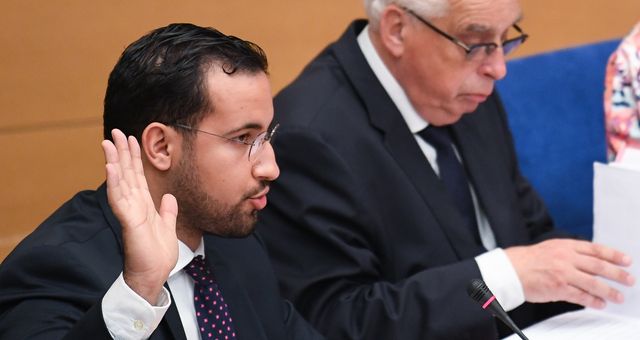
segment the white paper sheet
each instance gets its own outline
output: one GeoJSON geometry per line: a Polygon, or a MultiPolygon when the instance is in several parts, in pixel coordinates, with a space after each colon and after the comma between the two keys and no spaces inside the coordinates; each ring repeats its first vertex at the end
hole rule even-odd
{"type": "MultiPolygon", "coordinates": [[[[524,330],[523,333],[531,340],[569,340],[573,339],[578,340],[635,340],[640,339],[640,319],[622,316],[605,312],[588,309],[562,314],[544,321],[536,324],[524,330]]],[[[515,334],[504,339],[505,340],[519,340],[520,338],[515,334]]]]}
{"type": "MultiPolygon", "coordinates": [[[[634,263],[627,269],[640,281],[640,153],[633,150],[625,155],[625,164],[613,163],[609,165],[594,162],[594,242],[604,244],[624,252],[632,257],[634,263]]],[[[531,340],[564,340],[568,339],[583,340],[640,340],[640,282],[632,287],[628,287],[609,282],[625,294],[625,302],[621,304],[608,303],[606,308],[601,311],[590,309],[567,313],[542,321],[522,331],[531,340]]],[[[518,336],[514,334],[504,340],[519,340],[518,336]]]]}
{"type": "MultiPolygon", "coordinates": [[[[637,281],[640,280],[640,170],[636,170],[598,163],[594,163],[594,242],[604,244],[624,252],[632,257],[633,263],[628,270],[635,276],[637,281]]],[[[640,318],[640,283],[632,287],[627,287],[610,282],[613,286],[622,291],[625,297],[625,302],[619,305],[612,303],[608,303],[605,311],[628,316],[640,318]]]]}

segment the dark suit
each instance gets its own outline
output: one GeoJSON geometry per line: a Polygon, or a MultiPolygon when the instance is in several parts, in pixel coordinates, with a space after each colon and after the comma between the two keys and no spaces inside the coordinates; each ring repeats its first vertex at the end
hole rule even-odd
{"type": "MultiPolygon", "coordinates": [[[[282,125],[274,144],[282,175],[272,186],[269,205],[261,217],[259,227],[272,259],[284,293],[319,330],[332,339],[496,339],[496,323],[466,295],[466,286],[470,280],[481,276],[473,257],[485,251],[463,227],[462,218],[452,204],[446,201],[445,189],[430,166],[401,115],[368,65],[355,40],[366,23],[360,20],[351,25],[343,36],[314,59],[297,79],[275,97],[276,120],[282,125]]],[[[451,128],[483,210],[487,216],[500,247],[526,244],[555,235],[551,220],[542,202],[519,172],[504,111],[495,93],[471,115],[466,115],[451,128]]],[[[516,319],[523,326],[544,316],[528,306],[518,308],[516,319]]]]}
{"type": "MultiPolygon", "coordinates": [[[[56,339],[65,337],[69,339],[93,339],[110,338],[102,317],[101,304],[103,295],[122,271],[123,263],[121,228],[108,204],[104,185],[96,191],[83,191],[66,203],[31,234],[7,257],[0,267],[0,339],[56,339]]],[[[290,304],[280,298],[276,280],[262,245],[255,235],[242,239],[224,239],[212,236],[205,236],[206,257],[232,311],[239,339],[294,339],[317,338],[311,328],[295,311],[290,304]]],[[[177,309],[173,302],[151,339],[186,339],[177,309]]]]}

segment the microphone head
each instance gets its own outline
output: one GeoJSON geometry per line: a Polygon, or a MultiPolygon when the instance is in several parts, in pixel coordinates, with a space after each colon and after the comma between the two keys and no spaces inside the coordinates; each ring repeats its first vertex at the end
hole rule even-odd
{"type": "Polygon", "coordinates": [[[504,310],[493,294],[486,285],[482,279],[472,279],[467,286],[467,292],[470,297],[481,305],[483,309],[487,310],[492,314],[503,322],[512,330],[522,338],[520,339],[528,340],[528,339],[511,319],[507,313],[504,310]]]}
{"type": "Polygon", "coordinates": [[[479,279],[472,279],[469,283],[467,287],[467,292],[470,297],[474,300],[482,304],[483,304],[493,296],[493,294],[486,285],[483,280],[479,279]]]}

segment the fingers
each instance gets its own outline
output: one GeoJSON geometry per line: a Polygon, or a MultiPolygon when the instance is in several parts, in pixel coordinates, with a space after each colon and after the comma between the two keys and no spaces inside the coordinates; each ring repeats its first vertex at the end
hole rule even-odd
{"type": "Polygon", "coordinates": [[[612,287],[602,280],[597,277],[583,271],[576,270],[569,279],[570,284],[596,299],[600,299],[604,301],[611,301],[615,303],[621,303],[625,300],[623,294],[618,290],[612,287]]]}
{"type": "Polygon", "coordinates": [[[596,276],[600,276],[624,285],[630,286],[635,283],[635,278],[621,267],[628,267],[632,262],[629,256],[617,250],[605,246],[584,241],[576,242],[575,250],[578,254],[582,255],[576,263],[576,267],[580,270],[596,276]]]}
{"type": "Polygon", "coordinates": [[[117,151],[114,144],[110,141],[108,140],[104,140],[101,144],[104,154],[105,158],[105,162],[109,164],[109,163],[114,164],[118,162],[118,158],[117,151]]]}
{"type": "Polygon", "coordinates": [[[108,140],[104,140],[101,144],[104,153],[105,159],[106,164],[105,165],[107,184],[108,198],[116,202],[122,198],[122,191],[120,187],[120,172],[117,165],[118,163],[118,156],[117,151],[115,146],[112,142],[108,140]]]}
{"type": "Polygon", "coordinates": [[[585,241],[578,241],[575,248],[577,252],[582,254],[591,256],[596,257],[614,264],[621,266],[629,266],[632,262],[631,258],[627,255],[619,251],[612,248],[607,247],[603,245],[593,243],[585,241]]]}
{"type": "Polygon", "coordinates": [[[132,155],[129,142],[124,134],[119,129],[114,129],[112,132],[112,136],[118,155],[118,166],[120,170],[120,174],[122,190],[124,195],[128,195],[131,189],[138,187],[138,182],[133,165],[132,155]]]}
{"type": "Polygon", "coordinates": [[[122,131],[113,128],[112,133],[113,142],[105,139],[101,144],[104,152],[106,164],[105,167],[106,171],[108,196],[112,204],[113,208],[117,209],[123,200],[130,200],[134,191],[141,189],[148,192],[147,182],[145,178],[142,164],[140,147],[134,136],[127,138],[122,131]]]}
{"type": "Polygon", "coordinates": [[[584,272],[594,276],[599,276],[619,283],[623,285],[630,286],[635,283],[635,278],[629,273],[620,267],[609,262],[599,259],[601,258],[586,256],[581,256],[576,262],[576,268],[582,272],[584,272]]]}
{"type": "Polygon", "coordinates": [[[572,286],[568,286],[564,299],[568,302],[580,305],[587,307],[598,309],[603,309],[606,305],[606,301],[596,296],[592,295],[581,289],[572,286]]]}
{"type": "Polygon", "coordinates": [[[555,239],[547,241],[531,246],[509,248],[505,250],[515,268],[522,283],[526,299],[531,302],[545,302],[563,300],[594,308],[603,308],[608,300],[617,304],[623,302],[624,296],[619,290],[611,286],[608,280],[627,285],[633,285],[635,280],[622,266],[629,265],[631,261],[625,254],[614,249],[584,241],[566,240],[555,239]]]}
{"type": "Polygon", "coordinates": [[[576,256],[572,264],[575,269],[569,280],[570,284],[584,293],[590,296],[591,298],[579,297],[585,301],[579,304],[595,308],[603,308],[606,300],[616,303],[621,303],[625,300],[622,293],[600,278],[604,278],[625,285],[630,286],[634,284],[635,280],[631,274],[624,270],[621,266],[629,266],[632,260],[624,253],[608,247],[584,241],[576,241],[573,248],[578,256],[576,256]]]}
{"type": "Polygon", "coordinates": [[[119,176],[116,169],[113,164],[105,164],[106,176],[107,186],[108,198],[116,202],[122,198],[121,191],[119,187],[119,176]]]}
{"type": "Polygon", "coordinates": [[[131,168],[136,181],[137,187],[148,191],[147,182],[144,174],[142,161],[141,156],[141,151],[140,146],[137,141],[135,137],[131,136],[128,139],[128,144],[130,152],[131,158],[131,168]]]}
{"type": "Polygon", "coordinates": [[[591,296],[587,303],[591,302],[596,304],[595,308],[600,305],[599,300],[620,303],[624,302],[624,297],[622,293],[600,278],[604,278],[625,285],[630,286],[635,283],[634,277],[621,267],[630,265],[631,261],[630,257],[623,253],[612,248],[597,244],[585,241],[574,241],[572,245],[576,255],[571,263],[574,268],[569,275],[568,279],[571,285],[580,290],[586,294],[591,296]]]}
{"type": "Polygon", "coordinates": [[[113,142],[106,140],[102,142],[102,145],[105,156],[106,163],[112,165],[107,168],[107,180],[111,176],[111,183],[118,187],[119,193],[121,195],[127,196],[131,189],[138,188],[148,190],[146,181],[144,175],[140,147],[135,137],[131,136],[128,139],[119,129],[113,129],[112,134],[113,142]],[[117,175],[118,181],[114,180],[117,175]]]}

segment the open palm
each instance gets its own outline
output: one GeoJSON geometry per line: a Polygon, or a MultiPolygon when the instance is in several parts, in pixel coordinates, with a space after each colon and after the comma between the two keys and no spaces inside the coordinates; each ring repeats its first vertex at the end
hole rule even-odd
{"type": "Polygon", "coordinates": [[[134,136],[127,138],[120,130],[114,129],[112,132],[113,142],[106,140],[102,142],[106,163],[107,191],[109,205],[122,226],[125,262],[123,275],[126,283],[137,293],[151,303],[155,303],[164,283],[176,263],[178,255],[178,246],[175,228],[178,209],[175,197],[170,194],[163,195],[158,211],[151,196],[143,170],[140,147],[134,136]]]}

